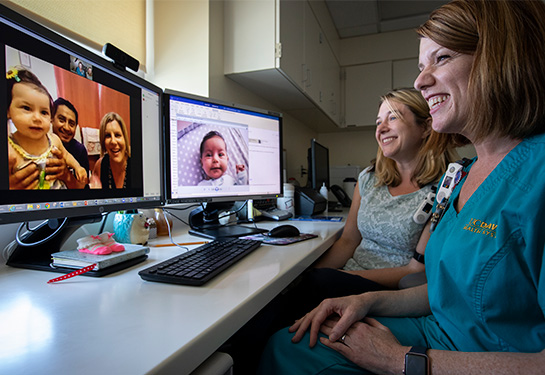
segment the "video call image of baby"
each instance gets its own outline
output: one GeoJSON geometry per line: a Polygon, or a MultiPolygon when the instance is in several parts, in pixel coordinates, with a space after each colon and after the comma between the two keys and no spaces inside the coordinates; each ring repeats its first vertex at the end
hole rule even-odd
{"type": "Polygon", "coordinates": [[[178,163],[178,173],[179,185],[186,186],[209,186],[222,187],[238,185],[248,185],[248,128],[243,126],[231,127],[212,124],[202,124],[179,121],[178,126],[178,148],[179,152],[178,163]]]}
{"type": "MultiPolygon", "coordinates": [[[[56,157],[64,158],[68,166],[74,169],[78,181],[87,183],[87,173],[72,155],[66,151],[58,135],[47,133],[50,128],[53,109],[53,101],[50,94],[35,75],[28,70],[11,68],[7,71],[6,76],[8,83],[7,119],[16,129],[8,138],[10,174],[23,169],[31,163],[36,164],[40,171],[37,189],[66,189],[63,180],[45,180],[45,168],[47,159],[53,157],[56,151],[56,157]]],[[[12,184],[12,179],[10,179],[10,189],[16,188],[12,184]]]]}

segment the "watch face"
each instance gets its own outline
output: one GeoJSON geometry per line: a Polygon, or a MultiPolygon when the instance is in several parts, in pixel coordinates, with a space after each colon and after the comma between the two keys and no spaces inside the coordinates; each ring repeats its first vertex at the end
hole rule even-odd
{"type": "Polygon", "coordinates": [[[426,356],[414,353],[407,353],[405,363],[405,375],[427,375],[427,362],[428,360],[426,356]]]}

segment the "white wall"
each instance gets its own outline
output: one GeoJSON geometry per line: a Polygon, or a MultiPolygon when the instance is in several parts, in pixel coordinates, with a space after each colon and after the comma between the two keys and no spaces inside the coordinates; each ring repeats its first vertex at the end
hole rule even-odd
{"type": "Polygon", "coordinates": [[[375,158],[378,146],[375,137],[375,128],[366,128],[362,129],[344,132],[324,133],[320,133],[317,139],[319,143],[329,148],[330,166],[357,165],[363,168],[369,165],[371,160],[375,158]]]}
{"type": "Polygon", "coordinates": [[[154,70],[146,77],[162,88],[167,88],[203,96],[208,96],[209,44],[209,0],[186,0],[182,1],[170,0],[155,0],[153,9],[154,13],[154,30],[148,30],[155,33],[153,40],[154,44],[154,70]]]}

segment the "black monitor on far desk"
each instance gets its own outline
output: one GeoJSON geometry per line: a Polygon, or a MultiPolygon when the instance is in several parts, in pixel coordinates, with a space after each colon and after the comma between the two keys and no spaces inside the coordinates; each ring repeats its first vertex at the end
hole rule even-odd
{"type": "Polygon", "coordinates": [[[324,184],[328,189],[330,186],[329,157],[329,152],[328,148],[320,144],[315,139],[311,139],[311,146],[308,150],[308,166],[309,180],[307,185],[318,192],[324,184]]]}

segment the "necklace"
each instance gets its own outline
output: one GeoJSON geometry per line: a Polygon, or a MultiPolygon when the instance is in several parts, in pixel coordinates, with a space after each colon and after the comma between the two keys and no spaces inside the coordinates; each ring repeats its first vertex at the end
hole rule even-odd
{"type": "MultiPolygon", "coordinates": [[[[117,189],[114,178],[112,170],[111,165],[109,165],[108,172],[108,185],[109,189],[117,189]]],[[[128,159],[125,164],[124,171],[124,178],[123,185],[121,188],[125,189],[127,184],[127,169],[128,159]]]]}
{"type": "Polygon", "coordinates": [[[40,155],[32,155],[25,150],[13,139],[11,135],[10,135],[8,139],[8,140],[10,144],[24,159],[29,160],[36,162],[41,162],[46,160],[48,156],[52,149],[52,145],[49,136],[47,136],[48,144],[48,146],[45,152],[44,152],[40,155]]]}

